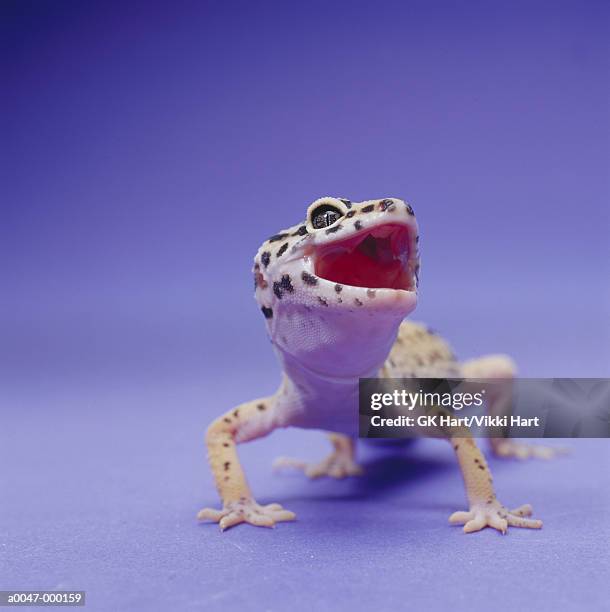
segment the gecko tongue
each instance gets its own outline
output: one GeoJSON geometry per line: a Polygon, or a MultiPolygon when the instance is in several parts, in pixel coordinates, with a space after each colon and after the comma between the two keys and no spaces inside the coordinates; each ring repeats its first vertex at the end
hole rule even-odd
{"type": "Polygon", "coordinates": [[[406,227],[397,225],[383,225],[368,232],[362,232],[353,238],[323,246],[317,251],[315,261],[315,271],[318,276],[330,281],[347,285],[369,288],[384,288],[410,290],[414,287],[407,268],[408,258],[408,231],[406,227]]]}

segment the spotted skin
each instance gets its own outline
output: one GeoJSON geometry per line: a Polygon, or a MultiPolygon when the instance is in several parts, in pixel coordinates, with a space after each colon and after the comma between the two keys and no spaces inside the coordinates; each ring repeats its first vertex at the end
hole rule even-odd
{"type": "MultiPolygon", "coordinates": [[[[356,462],[354,438],[358,421],[357,404],[358,380],[362,377],[445,377],[504,378],[509,382],[515,374],[514,365],[507,356],[491,356],[460,363],[449,346],[437,333],[423,325],[403,320],[416,306],[419,281],[419,233],[413,206],[395,197],[361,202],[328,197],[312,202],[303,221],[270,237],[260,246],[254,261],[255,297],[283,371],[282,384],[274,395],[242,404],[213,421],[206,433],[208,458],[223,505],[221,510],[206,508],[199,512],[198,519],[216,521],[223,530],[239,523],[270,527],[277,522],[294,520],[295,514],[277,504],[259,505],[253,497],[237,455],[236,445],[266,435],[279,428],[292,427],[328,430],[333,449],[330,455],[316,465],[285,458],[275,465],[300,469],[311,477],[327,476],[341,478],[363,472],[356,462]],[[339,249],[346,240],[370,235],[381,237],[393,226],[400,226],[407,234],[407,245],[402,265],[410,281],[407,289],[354,286],[324,278],[316,272],[316,259],[324,249],[339,249]],[[311,214],[322,205],[333,207],[338,214],[327,217],[330,226],[314,227],[311,214]]],[[[487,526],[506,533],[508,526],[538,528],[543,524],[531,518],[531,506],[525,505],[510,511],[497,500],[488,464],[467,430],[446,430],[442,434],[451,443],[464,479],[469,509],[451,514],[450,523],[464,525],[464,532],[477,531],[487,526]]],[[[492,440],[492,449],[504,456],[523,456],[524,450],[503,446],[492,440]]],[[[490,409],[501,405],[505,398],[497,396],[490,409]]]]}
{"type": "Polygon", "coordinates": [[[444,376],[461,376],[460,366],[448,344],[439,336],[424,325],[406,321],[401,324],[396,339],[387,359],[380,371],[380,376],[392,378],[407,377],[432,377],[440,373],[444,376]]]}

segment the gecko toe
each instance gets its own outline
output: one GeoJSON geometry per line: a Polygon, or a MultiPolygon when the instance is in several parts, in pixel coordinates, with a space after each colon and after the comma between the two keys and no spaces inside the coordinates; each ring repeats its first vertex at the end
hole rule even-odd
{"type": "Polygon", "coordinates": [[[515,509],[511,510],[510,511],[510,515],[511,514],[523,517],[530,516],[533,514],[533,509],[531,505],[529,504],[525,504],[521,506],[515,509]]]}
{"type": "Polygon", "coordinates": [[[472,512],[460,511],[455,511],[449,518],[449,522],[452,524],[464,524],[468,522],[473,516],[472,512]]]}
{"type": "Polygon", "coordinates": [[[210,508],[204,508],[198,512],[197,517],[198,520],[208,520],[212,521],[217,522],[222,518],[223,514],[222,510],[217,510],[210,508]]]}
{"type": "Polygon", "coordinates": [[[524,518],[520,516],[513,515],[509,513],[507,517],[507,521],[510,526],[525,528],[536,529],[542,528],[543,524],[541,520],[534,519],[524,518]]]}

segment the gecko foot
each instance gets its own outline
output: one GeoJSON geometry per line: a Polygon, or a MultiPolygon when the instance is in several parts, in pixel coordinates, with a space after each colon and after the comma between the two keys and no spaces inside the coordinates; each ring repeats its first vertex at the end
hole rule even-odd
{"type": "Polygon", "coordinates": [[[307,463],[297,459],[282,457],[277,458],[272,465],[275,470],[280,470],[287,467],[302,470],[308,478],[313,479],[325,476],[340,479],[351,476],[363,475],[363,468],[354,461],[352,457],[343,452],[333,452],[321,462],[317,463],[307,463]]]}
{"type": "Polygon", "coordinates": [[[231,527],[240,523],[246,523],[257,526],[268,527],[274,527],[276,522],[289,521],[295,520],[296,516],[293,512],[284,509],[280,504],[274,503],[263,506],[259,505],[254,499],[248,498],[240,498],[239,500],[226,503],[221,511],[210,508],[204,508],[197,515],[198,520],[208,520],[219,523],[219,528],[223,531],[231,527]]]}
{"type": "Polygon", "coordinates": [[[569,453],[569,449],[558,447],[550,447],[542,445],[524,443],[512,439],[496,438],[490,438],[491,451],[497,456],[503,458],[515,458],[521,460],[532,458],[549,459],[569,453]]]}
{"type": "Polygon", "coordinates": [[[452,514],[449,519],[450,524],[464,524],[464,533],[469,533],[478,531],[488,526],[496,529],[504,534],[506,533],[508,526],[538,529],[542,527],[542,521],[529,518],[532,514],[532,507],[528,504],[523,505],[513,510],[509,510],[496,499],[491,499],[486,502],[478,502],[472,505],[470,511],[459,511],[452,514]]]}

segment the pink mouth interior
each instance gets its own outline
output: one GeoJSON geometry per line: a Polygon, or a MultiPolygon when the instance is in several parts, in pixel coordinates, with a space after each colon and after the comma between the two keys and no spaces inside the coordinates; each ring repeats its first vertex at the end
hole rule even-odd
{"type": "Polygon", "coordinates": [[[409,232],[407,227],[403,225],[386,224],[361,233],[349,239],[332,243],[318,248],[315,255],[315,272],[317,276],[330,281],[346,285],[369,288],[383,288],[409,290],[413,290],[413,280],[408,268],[409,249],[409,232]]]}

